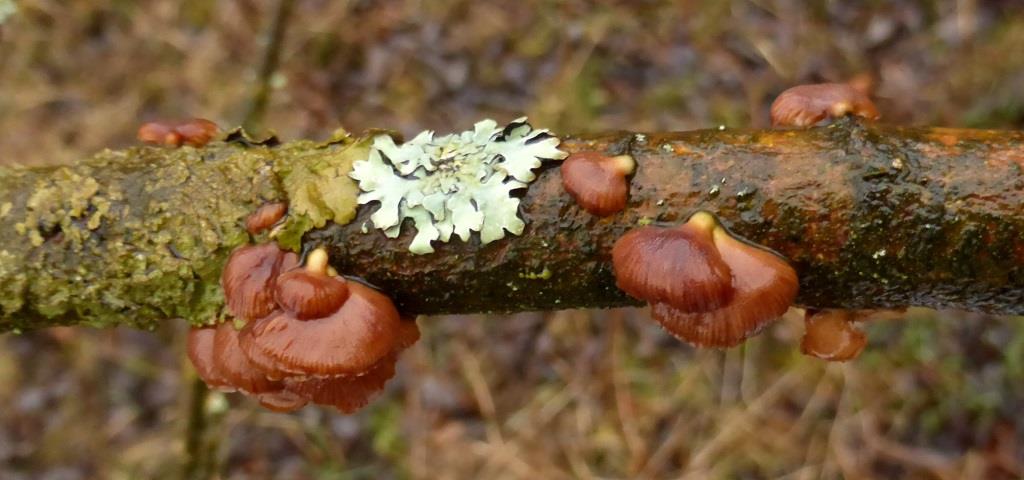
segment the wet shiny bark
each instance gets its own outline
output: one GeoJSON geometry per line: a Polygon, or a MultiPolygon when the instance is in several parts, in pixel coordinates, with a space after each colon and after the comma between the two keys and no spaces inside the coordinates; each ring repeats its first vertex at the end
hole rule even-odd
{"type": "MultiPolygon", "coordinates": [[[[778,252],[790,260],[800,275],[799,305],[821,308],[874,308],[921,306],[1024,315],[1024,132],[870,126],[845,119],[834,126],[804,130],[733,131],[719,130],[653,134],[615,133],[564,139],[563,149],[633,155],[638,165],[626,210],[606,218],[596,218],[578,207],[563,190],[557,162],[547,162],[522,197],[521,214],[527,225],[523,233],[482,246],[474,235],[470,242],[435,243],[436,253],[416,256],[407,250],[415,229],[406,224],[399,239],[387,239],[367,221],[376,205],[362,206],[353,222],[307,232],[303,247],[328,246],[335,269],[380,287],[407,314],[496,312],[638,305],[615,287],[610,261],[611,246],[627,230],[648,223],[677,224],[699,209],[712,211],[735,233],[778,252]]],[[[216,279],[230,249],[246,241],[244,216],[264,202],[284,199],[279,179],[271,166],[314,159],[336,146],[299,141],[279,145],[214,143],[203,149],[130,149],[105,153],[67,168],[0,169],[0,331],[63,324],[151,326],[168,318],[183,317],[196,324],[212,320],[223,301],[216,279]]]]}
{"type": "Polygon", "coordinates": [[[638,164],[626,210],[608,218],[596,218],[581,209],[563,192],[557,163],[547,167],[524,195],[521,212],[528,223],[524,235],[482,246],[475,240],[438,245],[435,255],[417,256],[405,250],[413,230],[407,226],[396,242],[375,231],[360,233],[373,208],[363,208],[354,222],[309,234],[306,245],[330,244],[337,270],[362,277],[391,294],[405,311],[426,314],[606,307],[639,304],[616,289],[609,259],[614,240],[630,229],[647,222],[676,224],[698,210],[714,211],[733,232],[779,252],[791,260],[802,280],[798,303],[806,306],[864,308],[922,306],[1014,314],[1024,314],[1024,133],[1018,132],[867,126],[846,120],[830,127],[807,130],[743,131],[716,130],[654,134],[617,133],[566,139],[562,146],[570,152],[587,150],[633,155],[638,164]]]}

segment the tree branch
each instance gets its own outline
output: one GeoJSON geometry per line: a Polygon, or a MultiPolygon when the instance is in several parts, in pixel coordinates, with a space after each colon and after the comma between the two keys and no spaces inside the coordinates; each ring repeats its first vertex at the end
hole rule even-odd
{"type": "MultiPolygon", "coordinates": [[[[528,226],[522,234],[481,246],[477,238],[435,245],[435,254],[415,255],[407,250],[414,229],[407,225],[398,239],[387,239],[367,221],[376,206],[361,206],[352,222],[314,230],[304,235],[304,246],[328,245],[335,268],[383,288],[407,314],[424,314],[538,310],[638,305],[615,288],[609,258],[614,240],[636,225],[652,222],[679,223],[698,209],[713,211],[735,232],[790,258],[801,278],[801,306],[860,308],[922,306],[1024,315],[1024,132],[866,126],[845,119],[830,127],[787,131],[705,131],[652,134],[615,133],[563,139],[565,151],[595,150],[634,156],[638,164],[626,211],[602,220],[579,209],[563,191],[557,162],[547,162],[522,198],[521,213],[528,226]]],[[[222,302],[217,279],[226,254],[248,239],[241,225],[246,214],[264,201],[283,199],[288,186],[281,179],[289,170],[336,155],[343,145],[297,141],[274,147],[219,142],[202,149],[137,148],[106,152],[69,167],[0,170],[0,330],[78,323],[148,327],[165,318],[184,317],[197,324],[216,316],[222,302]]]]}

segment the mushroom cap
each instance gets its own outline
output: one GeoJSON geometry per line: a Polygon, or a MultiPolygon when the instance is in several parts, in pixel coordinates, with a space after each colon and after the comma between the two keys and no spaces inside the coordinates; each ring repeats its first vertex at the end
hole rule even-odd
{"type": "Polygon", "coordinates": [[[831,361],[846,361],[856,358],[865,347],[867,342],[866,335],[855,326],[853,322],[858,318],[855,311],[830,309],[818,311],[808,310],[805,315],[805,332],[801,342],[801,350],[804,354],[831,361]]]}
{"type": "Polygon", "coordinates": [[[618,288],[636,298],[652,303],[663,303],[690,313],[708,312],[720,308],[733,298],[733,288],[730,267],[723,259],[713,243],[712,232],[718,222],[707,212],[698,212],[685,224],[677,228],[650,226],[641,227],[628,232],[615,243],[612,253],[613,268],[618,288]]]}
{"type": "Polygon", "coordinates": [[[184,143],[196,147],[200,147],[206,145],[218,133],[219,129],[215,123],[209,120],[200,118],[193,118],[175,126],[173,130],[181,136],[184,143]]]}
{"type": "Polygon", "coordinates": [[[222,272],[221,283],[229,311],[236,317],[248,321],[267,316],[277,308],[273,298],[276,278],[280,272],[292,269],[298,264],[298,256],[293,253],[282,250],[274,243],[255,245],[245,245],[233,250],[222,272]]]}
{"type": "Polygon", "coordinates": [[[249,323],[241,332],[240,343],[245,355],[272,378],[280,378],[293,375],[314,376],[358,375],[366,371],[394,349],[398,337],[400,322],[398,313],[390,299],[375,290],[355,282],[348,282],[350,296],[339,309],[326,317],[299,321],[288,312],[278,311],[264,318],[249,323]]]}
{"type": "Polygon", "coordinates": [[[874,104],[865,93],[846,83],[823,83],[796,86],[783,91],[773,102],[771,108],[772,125],[804,127],[811,126],[828,118],[835,118],[851,114],[875,121],[880,115],[874,104]]]}
{"type": "Polygon", "coordinates": [[[262,205],[247,216],[245,223],[246,229],[250,234],[255,235],[261,233],[275,224],[284,216],[288,208],[287,202],[270,202],[262,205]]]}
{"type": "Polygon", "coordinates": [[[263,371],[257,368],[242,352],[238,341],[239,331],[235,329],[231,322],[223,322],[216,327],[213,343],[213,364],[217,373],[236,389],[248,394],[257,394],[277,392],[283,390],[283,385],[279,382],[269,380],[263,371]]]}
{"type": "Polygon", "coordinates": [[[421,335],[414,319],[401,318],[398,329],[398,338],[393,351],[373,365],[369,370],[357,376],[311,377],[290,377],[283,379],[287,389],[315,403],[332,406],[345,413],[351,413],[366,405],[375,394],[382,391],[387,381],[394,376],[398,354],[415,343],[421,335]]]}
{"type": "Polygon", "coordinates": [[[697,346],[706,347],[731,347],[756,334],[786,312],[795,299],[798,288],[798,279],[795,271],[786,260],[771,251],[736,239],[721,226],[717,226],[713,233],[714,243],[723,260],[731,268],[734,294],[730,302],[715,310],[699,313],[685,311],[666,303],[652,303],[652,317],[674,336],[697,346]]]}
{"type": "Polygon", "coordinates": [[[400,319],[398,332],[398,336],[395,347],[398,352],[404,350],[415,344],[420,338],[420,332],[415,318],[408,318],[404,317],[400,319]]]}
{"type": "Polygon", "coordinates": [[[571,153],[562,163],[561,168],[563,186],[579,205],[594,216],[605,217],[618,212],[625,208],[628,199],[629,183],[626,176],[632,173],[636,164],[632,157],[627,155],[609,156],[593,151],[571,153]]]}
{"type": "Polygon", "coordinates": [[[323,273],[301,268],[296,268],[278,276],[274,292],[274,299],[280,307],[298,320],[306,320],[326,317],[335,312],[345,303],[349,296],[348,282],[340,277],[333,277],[323,273]]]}
{"type": "Polygon", "coordinates": [[[358,376],[306,377],[289,377],[284,379],[287,390],[301,397],[318,404],[332,406],[345,413],[351,413],[365,406],[374,395],[382,391],[387,381],[394,377],[397,358],[397,352],[393,352],[381,359],[365,372],[358,376]]]}
{"type": "Polygon", "coordinates": [[[191,327],[187,337],[187,355],[200,378],[211,388],[224,391],[234,391],[235,389],[220,372],[215,365],[214,343],[217,326],[191,327]]]}

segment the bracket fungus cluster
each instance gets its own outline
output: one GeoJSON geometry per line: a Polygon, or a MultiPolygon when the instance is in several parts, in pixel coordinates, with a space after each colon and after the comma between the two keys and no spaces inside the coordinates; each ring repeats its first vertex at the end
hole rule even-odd
{"type": "Polygon", "coordinates": [[[339,276],[328,264],[327,251],[319,247],[308,254],[304,265],[299,265],[297,254],[281,250],[275,243],[243,246],[233,252],[222,274],[222,283],[229,312],[245,325],[238,331],[231,322],[193,329],[189,337],[189,356],[201,378],[213,388],[239,391],[254,397],[264,406],[275,411],[292,411],[310,402],[332,406],[346,413],[360,409],[394,375],[398,354],[418,340],[420,334],[414,320],[402,319],[390,299],[372,288],[339,276]]]}
{"type": "Polygon", "coordinates": [[[174,147],[179,147],[184,144],[195,147],[202,147],[211,141],[219,132],[218,126],[212,121],[200,118],[193,118],[188,120],[179,122],[151,122],[143,124],[137,132],[137,138],[144,143],[174,147]]]}
{"type": "Polygon", "coordinates": [[[501,128],[492,119],[475,123],[473,130],[437,137],[430,131],[424,131],[409,141],[398,146],[388,134],[375,137],[368,158],[354,163],[350,176],[357,181],[362,192],[357,199],[361,205],[379,201],[379,208],[370,216],[374,227],[382,230],[389,239],[398,237],[404,219],[410,218],[414,223],[417,232],[408,249],[415,254],[433,253],[432,241],[448,242],[453,234],[466,243],[473,232],[479,232],[481,244],[486,244],[504,237],[506,230],[515,236],[521,234],[525,225],[518,215],[519,199],[511,196],[511,191],[524,188],[537,177],[533,172],[545,160],[562,160],[567,154],[557,148],[561,140],[542,129],[533,129],[524,116],[501,128]]]}
{"type": "Polygon", "coordinates": [[[628,199],[629,181],[627,177],[633,173],[636,167],[636,161],[629,155],[608,156],[595,151],[585,151],[571,154],[563,162],[561,166],[562,179],[564,188],[583,209],[595,216],[604,217],[618,212],[625,208],[628,199]]]}
{"type": "Polygon", "coordinates": [[[725,229],[711,213],[697,212],[684,224],[678,227],[644,226],[628,232],[615,243],[612,254],[613,267],[617,286],[627,294],[650,303],[652,317],[674,336],[699,347],[731,347],[756,334],[787,311],[796,297],[798,282],[796,273],[786,260],[775,253],[737,238],[725,229]]]}
{"type": "Polygon", "coordinates": [[[829,119],[834,119],[850,114],[870,120],[877,120],[880,116],[876,107],[866,93],[847,83],[824,83],[795,86],[783,91],[774,101],[770,107],[772,126],[808,127],[829,119]]]}

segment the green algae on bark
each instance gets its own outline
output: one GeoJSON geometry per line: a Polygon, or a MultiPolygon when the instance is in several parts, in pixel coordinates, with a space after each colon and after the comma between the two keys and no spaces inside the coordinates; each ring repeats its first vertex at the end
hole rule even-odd
{"type": "Polygon", "coordinates": [[[249,239],[243,229],[244,216],[264,202],[293,197],[291,222],[272,234],[292,246],[328,246],[335,269],[383,288],[406,314],[459,313],[637,305],[615,287],[609,259],[614,240],[638,224],[682,222],[696,210],[711,210],[734,232],[787,256],[801,276],[799,304],[820,308],[874,308],[924,306],[1024,315],[1024,132],[871,126],[845,120],[830,127],[805,130],[707,131],[653,134],[616,133],[563,139],[561,148],[569,153],[588,150],[632,155],[638,164],[625,211],[600,219],[581,210],[564,191],[557,164],[543,166],[522,199],[521,213],[527,224],[524,234],[481,246],[479,238],[439,245],[434,255],[414,255],[407,250],[414,232],[407,224],[396,240],[364,226],[376,206],[355,207],[354,185],[340,183],[365,143],[343,135],[335,142],[298,141],[275,146],[256,143],[214,143],[202,149],[135,148],[104,152],[71,167],[0,169],[0,331],[63,324],[151,326],[165,318],[183,317],[200,324],[218,315],[223,300],[217,280],[228,251],[249,239]]]}
{"type": "Polygon", "coordinates": [[[105,151],[74,165],[42,168],[0,168],[0,294],[0,331],[79,323],[100,327],[120,325],[148,328],[165,319],[182,317],[197,325],[219,317],[224,299],[219,284],[220,271],[230,250],[250,240],[242,225],[247,214],[266,201],[287,200],[289,192],[297,196],[295,217],[313,219],[307,224],[289,225],[296,245],[304,232],[328,218],[341,222],[354,215],[356,187],[346,175],[355,156],[360,154],[356,139],[327,144],[304,141],[274,146],[221,141],[200,149],[139,147],[118,151],[105,151]],[[333,182],[328,195],[315,189],[323,182],[333,182]]]}

